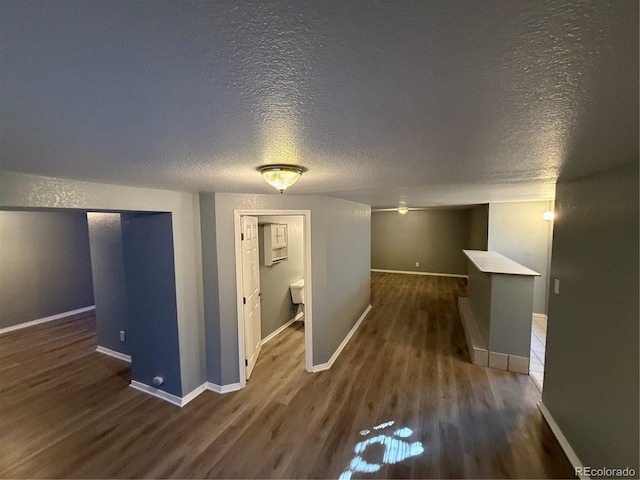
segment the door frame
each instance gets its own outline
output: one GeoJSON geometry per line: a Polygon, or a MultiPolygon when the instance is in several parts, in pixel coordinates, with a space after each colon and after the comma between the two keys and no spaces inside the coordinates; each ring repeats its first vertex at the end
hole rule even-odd
{"type": "Polygon", "coordinates": [[[313,372],[312,309],[312,279],[311,242],[311,210],[244,210],[234,209],[234,231],[236,291],[238,334],[238,363],[240,388],[244,388],[246,384],[245,361],[244,326],[242,311],[242,255],[241,236],[242,230],[241,217],[246,216],[302,216],[304,225],[304,256],[303,276],[305,284],[305,301],[304,305],[305,333],[305,368],[307,372],[313,372]]]}

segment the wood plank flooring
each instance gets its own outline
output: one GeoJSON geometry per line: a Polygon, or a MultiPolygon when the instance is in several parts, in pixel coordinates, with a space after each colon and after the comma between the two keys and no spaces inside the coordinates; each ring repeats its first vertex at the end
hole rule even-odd
{"type": "Polygon", "coordinates": [[[304,332],[299,321],[265,346],[246,389],[225,395],[206,392],[182,409],[128,387],[128,364],[95,352],[95,319],[91,316],[52,322],[0,336],[0,478],[339,478],[565,478],[573,478],[572,468],[535,405],[541,396],[528,376],[470,365],[456,305],[457,296],[466,294],[465,280],[452,278],[372,273],[372,310],[330,371],[310,375],[304,371],[304,332]]]}

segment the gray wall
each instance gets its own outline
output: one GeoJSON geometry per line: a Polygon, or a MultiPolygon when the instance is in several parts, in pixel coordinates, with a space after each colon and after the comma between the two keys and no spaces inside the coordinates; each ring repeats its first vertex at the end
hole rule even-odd
{"type": "MultiPolygon", "coordinates": [[[[64,208],[100,211],[171,212],[171,219],[173,243],[174,274],[177,315],[177,323],[180,359],[177,363],[181,377],[182,390],[185,394],[200,386],[206,380],[204,344],[204,317],[202,295],[202,267],[199,200],[197,195],[181,192],[110,185],[28,175],[0,172],[0,208],[64,208]]],[[[151,331],[145,340],[148,344],[157,340],[151,331]]],[[[158,365],[163,365],[164,361],[161,356],[157,358],[158,365]]]]}
{"type": "Polygon", "coordinates": [[[466,258],[461,250],[469,248],[470,223],[468,209],[441,209],[413,210],[402,216],[396,211],[387,211],[371,212],[371,236],[372,268],[376,269],[455,274],[467,274],[466,258]],[[420,263],[419,267],[415,266],[416,262],[420,263]]]}
{"type": "Polygon", "coordinates": [[[314,302],[314,364],[326,363],[347,335],[360,316],[370,303],[371,235],[371,216],[370,207],[352,202],[326,197],[324,210],[326,239],[326,275],[325,280],[326,294],[320,297],[320,307],[314,302]],[[322,314],[320,328],[316,328],[315,315],[322,314]]]}
{"type": "Polygon", "coordinates": [[[560,280],[560,293],[550,295],[543,403],[547,407],[583,464],[596,468],[629,466],[640,472],[638,456],[639,447],[639,310],[638,306],[639,278],[639,229],[638,159],[619,167],[571,181],[558,183],[556,194],[556,221],[554,234],[551,276],[560,280]]]}
{"type": "Polygon", "coordinates": [[[303,306],[292,304],[290,290],[290,284],[303,278],[304,272],[304,218],[300,216],[259,216],[260,275],[261,293],[261,334],[263,339],[293,318],[303,306]],[[264,266],[264,252],[263,243],[265,223],[273,223],[286,224],[288,228],[288,259],[271,266],[264,266]]]}
{"type": "Polygon", "coordinates": [[[88,212],[87,216],[91,254],[91,265],[96,311],[98,345],[125,354],[130,355],[129,343],[120,341],[119,331],[127,332],[128,320],[127,287],[126,281],[121,218],[120,213],[96,213],[88,212]]]}
{"type": "Polygon", "coordinates": [[[86,218],[84,212],[38,211],[0,211],[0,328],[6,327],[89,306],[94,304],[88,234],[86,218]]]}
{"type": "MultiPolygon", "coordinates": [[[[222,385],[221,370],[223,362],[222,353],[219,290],[218,252],[216,236],[216,219],[215,194],[201,194],[199,198],[200,208],[201,237],[202,249],[202,264],[204,307],[204,319],[206,346],[206,364],[208,381],[218,385],[222,385]]],[[[223,281],[229,282],[228,278],[223,281]]]]}
{"type": "Polygon", "coordinates": [[[490,340],[487,347],[491,351],[526,357],[530,357],[531,333],[532,306],[529,302],[532,297],[534,277],[523,275],[507,275],[493,274],[491,278],[491,309],[490,340]]]}
{"type": "Polygon", "coordinates": [[[469,217],[469,237],[467,249],[476,250],[482,250],[486,251],[488,246],[488,231],[489,209],[489,205],[485,204],[472,208],[468,211],[469,217]]]}
{"type": "Polygon", "coordinates": [[[491,203],[489,209],[488,250],[496,251],[542,274],[534,279],[534,297],[533,312],[547,314],[547,296],[548,274],[552,223],[542,220],[542,214],[551,207],[548,201],[531,202],[491,203]]]}
{"type": "Polygon", "coordinates": [[[217,253],[217,273],[211,268],[211,261],[204,265],[205,285],[211,285],[217,282],[219,289],[217,293],[207,288],[205,292],[205,304],[209,305],[209,295],[216,296],[220,311],[207,310],[206,325],[220,330],[220,343],[211,341],[207,333],[208,381],[221,385],[239,382],[238,345],[238,326],[236,305],[235,256],[234,224],[233,217],[234,209],[311,210],[312,249],[313,337],[313,364],[326,363],[370,302],[370,208],[364,205],[322,196],[220,194],[201,194],[202,232],[215,233],[217,253]]]}
{"type": "Polygon", "coordinates": [[[479,270],[472,261],[468,261],[468,287],[467,292],[470,305],[476,322],[487,348],[490,344],[491,322],[491,291],[492,287],[491,282],[491,275],[485,273],[479,270]]]}
{"type": "Polygon", "coordinates": [[[533,277],[521,275],[488,274],[480,271],[473,262],[468,261],[468,297],[475,319],[486,345],[490,351],[526,357],[530,355],[532,306],[530,302],[533,292],[533,277]]]}

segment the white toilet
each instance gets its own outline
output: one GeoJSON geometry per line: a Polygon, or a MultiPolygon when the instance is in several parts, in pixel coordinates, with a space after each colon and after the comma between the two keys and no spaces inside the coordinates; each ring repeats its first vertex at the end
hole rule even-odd
{"type": "Polygon", "coordinates": [[[304,279],[300,279],[294,283],[290,284],[291,299],[294,304],[304,304],[304,279]]]}

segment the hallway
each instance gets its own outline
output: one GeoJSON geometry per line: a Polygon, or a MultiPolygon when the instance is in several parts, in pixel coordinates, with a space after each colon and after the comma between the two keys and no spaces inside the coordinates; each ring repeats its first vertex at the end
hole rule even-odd
{"type": "Polygon", "coordinates": [[[372,273],[372,310],[331,369],[314,375],[304,372],[303,330],[299,321],[264,346],[253,375],[243,391],[222,395],[207,391],[181,409],[128,387],[126,363],[95,353],[95,321],[87,316],[76,321],[56,322],[0,336],[0,454],[0,477],[77,478],[149,477],[176,478],[572,478],[572,468],[537,408],[541,395],[528,376],[470,365],[456,305],[457,296],[465,294],[465,280],[440,277],[372,273]]]}

